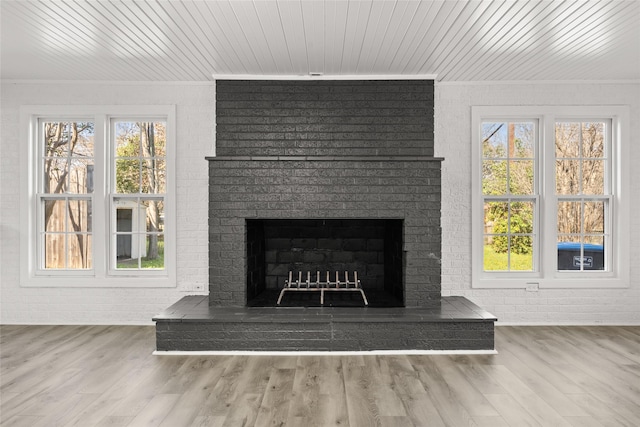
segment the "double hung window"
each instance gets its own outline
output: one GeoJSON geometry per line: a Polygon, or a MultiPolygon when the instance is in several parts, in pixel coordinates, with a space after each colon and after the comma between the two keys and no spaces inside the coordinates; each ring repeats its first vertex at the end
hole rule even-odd
{"type": "Polygon", "coordinates": [[[74,120],[63,119],[56,121],[49,119],[38,119],[38,152],[40,153],[38,165],[38,191],[36,200],[38,223],[38,263],[41,270],[89,271],[93,270],[93,207],[95,152],[95,123],[90,119],[79,118],[74,120]]]}
{"type": "Polygon", "coordinates": [[[23,254],[22,283],[27,286],[175,286],[175,227],[173,154],[175,150],[173,107],[94,107],[84,108],[43,106],[23,108],[22,115],[27,141],[24,159],[25,187],[23,194],[23,254]]]}
{"type": "Polygon", "coordinates": [[[472,111],[473,199],[473,287],[585,287],[628,286],[628,200],[627,169],[624,143],[627,115],[625,107],[474,107],[472,111]]]}

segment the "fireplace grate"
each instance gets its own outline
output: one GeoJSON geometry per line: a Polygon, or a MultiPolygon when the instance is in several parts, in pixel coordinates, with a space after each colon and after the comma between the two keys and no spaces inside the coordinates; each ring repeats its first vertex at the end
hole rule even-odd
{"type": "Polygon", "coordinates": [[[340,280],[338,271],[335,272],[335,281],[330,280],[330,271],[326,271],[326,280],[321,280],[320,270],[316,272],[316,281],[311,281],[311,272],[307,270],[306,280],[303,280],[303,272],[299,270],[297,280],[293,280],[293,271],[289,271],[289,277],[280,293],[279,297],[277,301],[277,305],[281,305],[280,304],[285,292],[291,291],[316,292],[320,292],[320,304],[324,306],[324,292],[359,292],[362,296],[365,305],[369,305],[367,299],[362,287],[356,271],[353,272],[353,280],[349,280],[349,271],[344,271],[344,280],[340,280]]]}

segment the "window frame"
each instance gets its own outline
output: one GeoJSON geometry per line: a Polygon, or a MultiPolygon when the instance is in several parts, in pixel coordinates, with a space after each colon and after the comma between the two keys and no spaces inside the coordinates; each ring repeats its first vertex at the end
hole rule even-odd
{"type": "Polygon", "coordinates": [[[629,182],[628,135],[629,112],[627,106],[471,106],[471,146],[472,240],[472,288],[523,288],[533,290],[541,288],[629,288],[630,255],[629,208],[630,203],[629,182]],[[483,265],[484,225],[482,183],[482,162],[481,129],[482,123],[491,120],[501,121],[538,120],[538,134],[536,154],[534,165],[538,186],[537,215],[534,219],[534,234],[538,237],[534,242],[534,271],[510,271],[486,272],[483,265]],[[609,163],[608,185],[612,193],[601,196],[580,195],[582,199],[597,198],[607,198],[609,205],[605,228],[609,229],[607,258],[605,262],[605,271],[590,270],[586,271],[557,270],[557,203],[564,196],[555,194],[555,123],[568,120],[575,121],[604,120],[610,122],[610,145],[606,156],[609,163]]]}
{"type": "MultiPolygon", "coordinates": [[[[35,276],[48,276],[47,272],[57,276],[86,276],[92,274],[93,268],[81,269],[65,268],[45,270],[42,266],[46,263],[46,254],[43,242],[40,236],[44,236],[53,234],[64,235],[67,244],[70,236],[77,233],[68,230],[61,232],[48,232],[40,226],[44,223],[42,203],[53,200],[65,202],[65,211],[68,211],[69,201],[87,199],[94,205],[94,192],[80,193],[44,193],[45,177],[42,173],[46,159],[43,137],[46,123],[64,120],[71,122],[93,121],[93,117],[84,115],[71,116],[59,117],[40,116],[35,119],[35,139],[33,143],[36,149],[34,161],[36,165],[35,197],[36,223],[36,243],[35,276]]],[[[95,144],[95,131],[94,134],[94,147],[93,160],[94,166],[96,161],[95,144]]],[[[66,160],[70,162],[73,157],[67,155],[66,160]]],[[[65,262],[67,259],[67,254],[65,254],[65,262]]],[[[91,237],[94,234],[92,228],[91,237]]]]}
{"type": "Polygon", "coordinates": [[[117,105],[113,106],[69,105],[31,105],[20,107],[21,139],[25,143],[20,155],[21,169],[21,247],[20,285],[24,287],[145,287],[163,288],[176,287],[176,175],[175,171],[176,139],[175,105],[117,105]],[[116,250],[111,239],[113,227],[111,204],[115,149],[112,145],[111,130],[111,120],[124,118],[157,120],[166,121],[166,192],[163,196],[165,204],[165,249],[164,270],[125,270],[115,273],[111,268],[112,252],[116,250]],[[41,138],[39,134],[40,123],[47,120],[66,120],[86,119],[94,121],[94,192],[82,196],[92,199],[93,268],[89,270],[46,270],[42,268],[40,251],[41,213],[38,203],[43,195],[38,193],[41,187],[42,172],[38,169],[41,165],[41,138]]]}

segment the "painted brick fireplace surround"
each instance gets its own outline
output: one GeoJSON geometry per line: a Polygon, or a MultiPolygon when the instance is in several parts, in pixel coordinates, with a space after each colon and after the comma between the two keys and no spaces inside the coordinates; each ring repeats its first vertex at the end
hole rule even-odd
{"type": "Polygon", "coordinates": [[[209,297],[187,297],[156,317],[158,350],[253,349],[371,350],[376,349],[493,349],[493,316],[463,298],[441,299],[440,159],[433,156],[434,81],[424,80],[314,81],[225,81],[216,81],[216,157],[207,157],[209,168],[209,297]],[[336,300],[322,307],[307,303],[312,297],[275,308],[275,300],[288,271],[347,270],[359,269],[363,289],[372,295],[371,307],[336,300]]]}

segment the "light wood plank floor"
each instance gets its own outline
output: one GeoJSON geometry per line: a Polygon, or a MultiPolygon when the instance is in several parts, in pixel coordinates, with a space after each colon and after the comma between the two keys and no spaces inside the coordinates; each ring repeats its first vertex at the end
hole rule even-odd
{"type": "Polygon", "coordinates": [[[155,328],[126,326],[1,326],[1,389],[0,426],[305,426],[595,426],[640,426],[640,327],[496,327],[497,355],[449,356],[380,356],[376,355],[328,356],[153,356],[155,328]]]}

